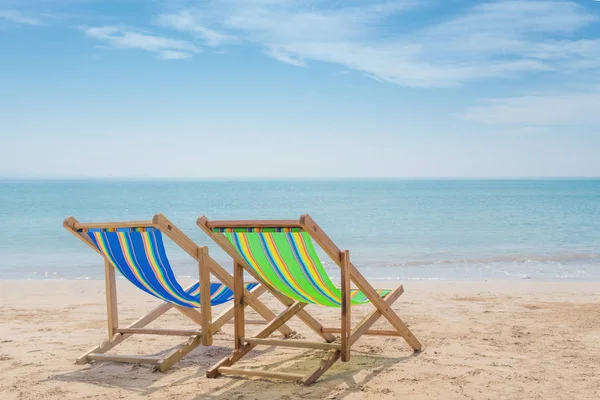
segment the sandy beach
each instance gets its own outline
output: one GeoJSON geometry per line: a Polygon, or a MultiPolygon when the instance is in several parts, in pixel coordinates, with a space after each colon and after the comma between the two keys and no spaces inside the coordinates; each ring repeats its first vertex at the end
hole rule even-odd
{"type": "MultiPolygon", "coordinates": [[[[600,283],[560,283],[524,281],[446,282],[404,281],[405,293],[393,306],[423,344],[424,351],[416,356],[401,338],[363,337],[353,349],[351,362],[339,362],[314,385],[307,387],[294,383],[253,378],[222,377],[207,380],[204,370],[231,351],[233,326],[228,325],[216,335],[213,348],[200,347],[166,373],[153,373],[148,366],[102,362],[80,366],[72,363],[78,355],[101,342],[106,334],[103,281],[0,281],[0,371],[0,399],[154,398],[169,399],[285,399],[308,398],[331,399],[392,399],[396,398],[429,399],[600,399],[600,283]]],[[[281,371],[305,372],[316,366],[322,353],[300,349],[270,348],[265,346],[256,348],[241,366],[266,368],[281,371]]],[[[128,282],[118,281],[121,326],[134,320],[160,302],[134,289],[128,282]]],[[[154,354],[170,349],[184,339],[158,336],[138,336],[127,340],[117,349],[124,354],[154,354]]],[[[153,325],[181,329],[193,326],[178,313],[171,311],[153,325]]],[[[338,314],[335,309],[311,306],[307,309],[328,326],[337,326],[338,314]]],[[[303,338],[314,338],[314,334],[296,318],[288,324],[303,338]]],[[[274,298],[264,294],[263,299],[274,311],[283,309],[274,298]]],[[[368,305],[354,308],[355,321],[369,310],[368,305]]],[[[381,320],[375,327],[388,328],[381,320]]],[[[259,318],[248,311],[247,318],[259,318]]],[[[379,282],[378,287],[392,286],[379,282]]],[[[250,326],[251,331],[260,327],[250,326]]]]}

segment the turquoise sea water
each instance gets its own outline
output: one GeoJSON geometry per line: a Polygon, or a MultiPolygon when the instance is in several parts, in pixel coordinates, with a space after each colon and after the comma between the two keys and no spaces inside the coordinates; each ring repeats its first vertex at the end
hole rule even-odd
{"type": "MultiPolygon", "coordinates": [[[[600,280],[600,180],[445,180],[235,181],[145,181],[133,182],[111,181],[0,181],[0,279],[103,278],[102,259],[62,227],[63,218],[72,215],[81,221],[144,220],[159,212],[163,213],[199,244],[208,245],[213,256],[229,269],[230,261],[195,225],[196,218],[203,214],[212,219],[294,219],[304,212],[310,214],[339,246],[350,250],[352,260],[367,277],[377,279],[487,279],[600,280]]],[[[167,248],[177,276],[195,276],[198,270],[192,259],[169,242],[167,248]]],[[[334,279],[339,272],[323,257],[326,266],[334,279]]]]}

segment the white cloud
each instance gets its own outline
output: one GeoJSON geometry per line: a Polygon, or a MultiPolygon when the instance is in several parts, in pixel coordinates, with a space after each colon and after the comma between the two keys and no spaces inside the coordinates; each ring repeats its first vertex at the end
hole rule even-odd
{"type": "Polygon", "coordinates": [[[290,55],[280,49],[273,47],[265,51],[266,54],[275,59],[292,65],[299,66],[304,66],[306,65],[303,59],[301,58],[290,55]]]}
{"type": "Polygon", "coordinates": [[[576,3],[565,1],[512,1],[498,1],[475,5],[469,12],[431,28],[429,31],[445,35],[481,34],[486,33],[511,37],[538,32],[543,33],[570,32],[580,28],[588,23],[592,22],[596,19],[582,7],[576,3]]]}
{"type": "Polygon", "coordinates": [[[596,87],[591,90],[572,92],[562,92],[531,94],[520,96],[485,100],[479,105],[468,108],[460,117],[467,120],[493,125],[534,126],[566,126],[570,125],[585,126],[600,125],[600,87],[596,87]]]}
{"type": "Polygon", "coordinates": [[[234,36],[227,35],[205,27],[197,23],[195,18],[189,10],[184,10],[175,14],[164,14],[159,16],[156,22],[158,25],[194,34],[202,38],[208,46],[215,47],[235,40],[234,36]]]}
{"type": "Polygon", "coordinates": [[[0,10],[0,19],[4,19],[14,23],[21,24],[36,26],[42,25],[41,20],[25,15],[18,11],[14,10],[0,10]]]}
{"type": "Polygon", "coordinates": [[[193,42],[152,35],[142,32],[114,26],[102,26],[100,27],[87,27],[83,29],[87,36],[103,41],[109,46],[114,48],[131,49],[139,49],[157,53],[158,58],[167,60],[191,58],[192,54],[200,50],[193,42]]]}
{"type": "Polygon", "coordinates": [[[499,77],[517,77],[530,72],[549,71],[564,73],[583,71],[600,67],[600,52],[598,38],[570,39],[574,32],[597,21],[582,5],[567,1],[496,1],[472,6],[457,16],[440,22],[422,24],[417,28],[404,27],[415,25],[410,12],[420,4],[413,1],[363,2],[359,5],[354,2],[337,3],[336,7],[313,1],[229,0],[219,1],[209,0],[204,2],[202,8],[188,8],[176,13],[162,15],[157,19],[160,25],[192,33],[204,39],[208,45],[217,46],[234,41],[263,45],[266,54],[280,61],[295,65],[304,65],[309,60],[322,61],[361,71],[382,80],[408,86],[454,86],[471,80],[499,77]]]}
{"type": "Polygon", "coordinates": [[[463,60],[469,63],[496,66],[506,60],[534,61],[539,64],[530,64],[531,68],[523,68],[523,71],[539,69],[535,65],[544,65],[544,69],[559,72],[569,72],[590,69],[600,66],[600,39],[582,40],[568,38],[576,31],[597,21],[596,19],[581,6],[575,3],[544,1],[534,2],[507,1],[484,4],[476,6],[467,14],[426,29],[421,32],[420,41],[428,44],[427,48],[430,53],[437,54],[439,58],[463,60]]]}

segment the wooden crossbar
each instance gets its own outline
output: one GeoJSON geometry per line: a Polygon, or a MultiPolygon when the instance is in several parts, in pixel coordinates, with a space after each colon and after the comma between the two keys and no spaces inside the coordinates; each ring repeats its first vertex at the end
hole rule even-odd
{"type": "Polygon", "coordinates": [[[241,338],[244,342],[256,345],[279,346],[300,348],[315,349],[328,350],[335,349],[339,350],[341,347],[341,344],[331,343],[313,342],[297,340],[286,339],[282,340],[278,339],[274,339],[246,338],[241,338]]]}
{"type": "Polygon", "coordinates": [[[221,221],[217,220],[207,222],[207,226],[209,229],[220,228],[302,228],[298,220],[225,220],[221,221]]]}
{"type": "Polygon", "coordinates": [[[262,377],[273,378],[296,381],[297,380],[301,380],[304,376],[300,374],[288,373],[272,371],[257,370],[243,369],[236,369],[228,367],[220,367],[218,372],[222,374],[227,374],[240,375],[262,377]]]}
{"type": "Polygon", "coordinates": [[[132,228],[153,227],[153,221],[129,221],[127,222],[112,222],[90,223],[75,223],[73,227],[76,230],[101,229],[109,229],[128,228],[132,228]]]}
{"type": "Polygon", "coordinates": [[[112,361],[130,363],[138,363],[155,364],[161,361],[159,357],[146,356],[140,355],[123,355],[101,354],[91,354],[87,357],[92,360],[103,361],[112,361]]]}
{"type": "MultiPolygon", "coordinates": [[[[400,337],[401,335],[397,331],[393,330],[367,330],[363,332],[362,331],[362,335],[381,336],[393,336],[400,337]]],[[[323,328],[324,332],[335,334],[341,334],[341,329],[339,328],[325,327],[327,328],[323,328]]]]}
{"type": "Polygon", "coordinates": [[[126,334],[138,334],[157,335],[180,336],[188,336],[201,335],[202,331],[186,330],[164,329],[135,328],[117,328],[116,331],[117,333],[126,334]]]}
{"type": "MultiPolygon", "coordinates": [[[[262,320],[250,320],[246,319],[245,322],[246,325],[263,325],[267,324],[267,322],[262,320]]],[[[234,321],[229,320],[224,324],[234,324],[234,321]]]]}

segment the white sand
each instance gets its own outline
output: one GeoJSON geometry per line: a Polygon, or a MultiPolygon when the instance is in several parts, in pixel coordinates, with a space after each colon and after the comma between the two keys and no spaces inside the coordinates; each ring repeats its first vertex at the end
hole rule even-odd
{"type": "MultiPolygon", "coordinates": [[[[486,282],[404,282],[406,292],[393,306],[423,344],[425,351],[415,356],[401,338],[363,337],[353,349],[351,362],[339,362],[314,385],[307,387],[294,383],[253,378],[222,377],[210,380],[205,377],[206,369],[231,351],[233,326],[226,325],[223,332],[216,335],[214,347],[197,349],[166,373],[152,373],[148,366],[115,363],[73,364],[75,357],[104,340],[106,333],[103,281],[0,281],[0,399],[154,398],[167,399],[358,399],[600,399],[600,283],[554,283],[494,281],[486,282]]],[[[258,347],[237,365],[305,373],[316,366],[323,353],[299,349],[258,347]]],[[[118,283],[121,324],[131,322],[151,309],[158,301],[140,292],[123,280],[118,283]]],[[[185,339],[138,335],[116,348],[125,354],[154,354],[171,348],[185,339]]],[[[153,325],[180,329],[191,328],[190,322],[175,311],[171,311],[153,325]]],[[[311,306],[306,309],[328,326],[339,326],[338,310],[311,306]]],[[[317,339],[299,320],[294,318],[289,325],[305,338],[317,339]]],[[[282,310],[281,305],[268,294],[262,298],[275,310],[282,310]]],[[[354,322],[369,310],[369,306],[355,307],[354,322]]],[[[390,329],[382,319],[375,327],[390,329]]],[[[247,312],[248,318],[257,319],[256,315],[247,312]]],[[[250,325],[250,332],[260,328],[250,325]]]]}

